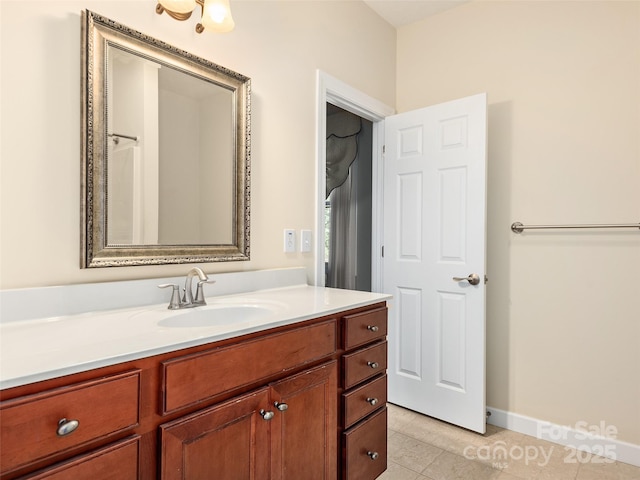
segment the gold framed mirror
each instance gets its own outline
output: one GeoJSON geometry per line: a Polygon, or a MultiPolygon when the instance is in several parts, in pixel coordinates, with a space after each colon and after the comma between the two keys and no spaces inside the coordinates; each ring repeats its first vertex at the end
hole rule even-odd
{"type": "Polygon", "coordinates": [[[81,268],[248,260],[250,256],[250,155],[251,82],[249,78],[87,10],[82,12],[82,99],[81,268]]]}

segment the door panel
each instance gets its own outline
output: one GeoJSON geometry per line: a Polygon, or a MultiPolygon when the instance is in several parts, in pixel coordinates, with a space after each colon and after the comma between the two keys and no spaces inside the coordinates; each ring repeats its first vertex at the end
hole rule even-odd
{"type": "Polygon", "coordinates": [[[398,317],[403,319],[403,322],[396,324],[396,339],[390,338],[394,343],[392,349],[398,352],[397,360],[398,358],[397,372],[402,375],[414,377],[418,381],[422,374],[422,350],[420,347],[422,336],[422,293],[421,289],[411,288],[397,287],[394,302],[398,310],[398,317]]]}
{"type": "Polygon", "coordinates": [[[483,279],[485,272],[486,162],[486,94],[481,94],[389,117],[385,121],[384,198],[384,292],[395,295],[389,313],[389,401],[476,431],[485,432],[485,289],[483,281],[473,286],[465,278],[473,272],[483,279]]]}
{"type": "Polygon", "coordinates": [[[465,358],[466,349],[465,340],[465,321],[466,317],[465,306],[465,296],[460,294],[439,292],[438,326],[440,340],[436,343],[439,347],[438,356],[437,382],[438,386],[453,388],[461,392],[465,390],[466,365],[465,358]]]}
{"type": "Polygon", "coordinates": [[[423,186],[422,176],[421,172],[399,175],[397,179],[398,185],[398,200],[400,204],[398,215],[399,224],[397,228],[399,250],[399,257],[405,261],[420,261],[422,256],[422,233],[421,222],[422,214],[421,210],[423,186]]]}
{"type": "Polygon", "coordinates": [[[439,262],[464,262],[465,252],[465,236],[466,214],[465,210],[466,200],[466,168],[451,168],[438,171],[439,178],[440,206],[439,216],[440,224],[439,258],[439,262]]]}

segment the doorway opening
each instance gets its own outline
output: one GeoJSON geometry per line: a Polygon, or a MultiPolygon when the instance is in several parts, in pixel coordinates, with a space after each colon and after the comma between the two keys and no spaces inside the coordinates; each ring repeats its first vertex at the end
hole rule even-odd
{"type": "Polygon", "coordinates": [[[325,232],[325,286],[355,290],[372,291],[372,217],[373,213],[372,198],[372,122],[327,102],[326,131],[325,232]]]}
{"type": "Polygon", "coordinates": [[[316,231],[314,243],[315,260],[314,275],[314,285],[326,286],[326,267],[327,252],[325,251],[326,237],[325,219],[326,215],[326,168],[327,108],[338,107],[371,123],[371,139],[365,143],[371,148],[371,211],[371,254],[370,259],[371,271],[370,290],[374,292],[382,292],[382,223],[382,152],[384,140],[384,118],[395,113],[392,108],[318,69],[317,74],[317,118],[316,157],[317,174],[316,207],[316,231]]]}

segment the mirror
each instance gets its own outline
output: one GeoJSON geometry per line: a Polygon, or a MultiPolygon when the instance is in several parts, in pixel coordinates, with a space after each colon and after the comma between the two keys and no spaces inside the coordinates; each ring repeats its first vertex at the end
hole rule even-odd
{"type": "Polygon", "coordinates": [[[250,114],[250,79],[239,74],[171,46],[89,11],[84,11],[82,17],[83,38],[82,59],[83,130],[82,135],[82,238],[81,267],[97,267],[249,260],[250,114]]]}

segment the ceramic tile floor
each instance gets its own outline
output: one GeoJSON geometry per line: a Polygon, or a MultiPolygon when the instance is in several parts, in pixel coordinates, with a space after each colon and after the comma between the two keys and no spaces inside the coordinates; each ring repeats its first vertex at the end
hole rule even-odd
{"type": "Polygon", "coordinates": [[[604,462],[601,457],[587,458],[586,454],[567,449],[563,446],[537,439],[533,437],[489,425],[484,436],[480,435],[393,405],[389,405],[388,416],[388,470],[377,480],[520,480],[524,479],[549,480],[640,480],[640,468],[619,462],[604,462]],[[501,451],[507,454],[500,457],[501,451]]]}

